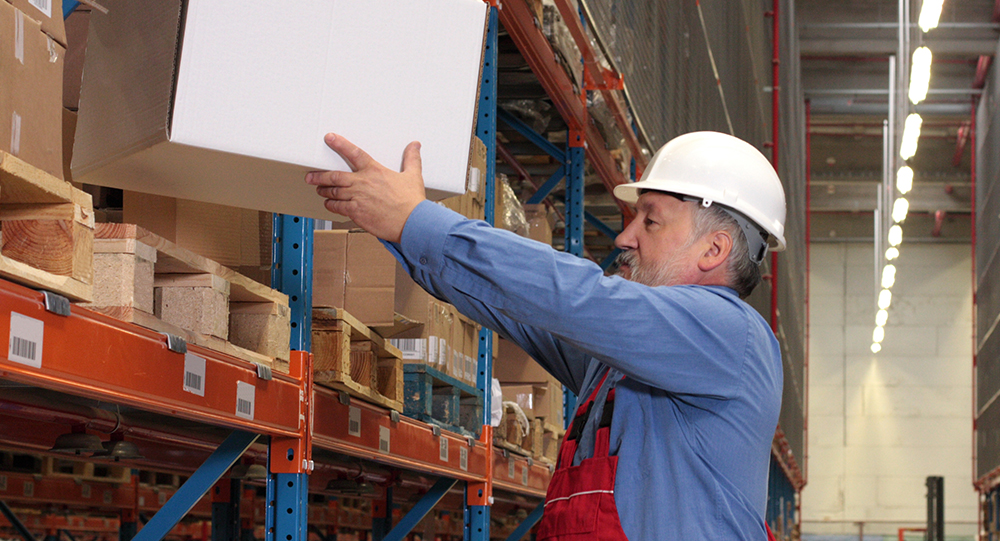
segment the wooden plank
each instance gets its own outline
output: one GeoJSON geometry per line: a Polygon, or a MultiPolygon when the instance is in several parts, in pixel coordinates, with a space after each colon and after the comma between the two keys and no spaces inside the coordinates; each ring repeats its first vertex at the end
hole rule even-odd
{"type": "Polygon", "coordinates": [[[91,301],[93,297],[93,284],[84,282],[73,277],[56,275],[33,267],[25,263],[8,258],[0,255],[0,276],[5,278],[34,288],[48,290],[65,296],[71,300],[87,302],[91,301]]]}
{"type": "Polygon", "coordinates": [[[13,155],[0,151],[0,201],[6,204],[27,203],[58,203],[74,201],[72,185],[24,162],[13,155]]]}
{"type": "Polygon", "coordinates": [[[207,273],[197,274],[172,274],[156,273],[154,280],[154,287],[201,287],[211,289],[227,295],[230,293],[230,286],[229,282],[219,276],[207,273]]]}

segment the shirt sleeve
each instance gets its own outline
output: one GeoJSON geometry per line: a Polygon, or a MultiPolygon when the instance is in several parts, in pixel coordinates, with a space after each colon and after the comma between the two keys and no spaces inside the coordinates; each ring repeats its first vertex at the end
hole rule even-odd
{"type": "Polygon", "coordinates": [[[579,390],[591,356],[643,383],[675,393],[729,398],[736,393],[748,346],[749,317],[734,292],[697,286],[650,287],[616,277],[606,277],[598,265],[539,243],[464,217],[432,202],[423,202],[410,214],[399,245],[390,245],[416,281],[434,295],[454,304],[460,311],[516,341],[570,388],[579,390]]]}

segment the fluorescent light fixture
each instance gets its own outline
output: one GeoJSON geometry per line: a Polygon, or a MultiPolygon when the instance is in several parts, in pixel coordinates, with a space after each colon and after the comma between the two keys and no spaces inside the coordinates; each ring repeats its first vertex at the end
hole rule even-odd
{"type": "Polygon", "coordinates": [[[883,288],[888,289],[892,287],[894,283],[895,277],[896,269],[894,265],[889,264],[884,267],[882,274],[881,284],[883,288]]]}
{"type": "Polygon", "coordinates": [[[873,343],[880,344],[884,340],[885,332],[884,327],[875,327],[873,334],[873,343]]]}
{"type": "Polygon", "coordinates": [[[918,113],[913,113],[908,116],[905,121],[903,135],[900,150],[900,156],[905,160],[912,158],[916,152],[922,124],[922,118],[918,113]]]}
{"type": "Polygon", "coordinates": [[[943,5],[943,0],[923,0],[919,17],[918,24],[924,33],[937,27],[940,17],[943,5]]]}
{"type": "Polygon", "coordinates": [[[896,247],[891,247],[886,250],[885,257],[886,259],[891,261],[899,257],[899,251],[896,247]]]}
{"type": "Polygon", "coordinates": [[[880,293],[878,299],[878,307],[882,310],[887,310],[891,303],[891,291],[887,289],[883,289],[880,293]]]}
{"type": "Polygon", "coordinates": [[[876,326],[882,327],[886,324],[888,316],[887,310],[881,309],[876,313],[876,326]]]}
{"type": "Polygon", "coordinates": [[[912,56],[912,61],[909,90],[909,99],[913,104],[917,104],[925,99],[928,91],[932,59],[932,53],[930,49],[926,47],[919,47],[914,52],[912,56]]]}
{"type": "Polygon", "coordinates": [[[889,243],[892,247],[896,247],[901,243],[902,239],[902,228],[897,224],[889,228],[887,239],[889,243]]]}
{"type": "Polygon", "coordinates": [[[880,344],[874,342],[871,346],[871,352],[876,353],[880,352],[881,348],[880,344]]]}
{"type": "Polygon", "coordinates": [[[907,215],[908,209],[908,202],[906,198],[900,197],[895,202],[893,206],[892,213],[892,217],[894,221],[898,223],[904,221],[907,215]]]}
{"type": "Polygon", "coordinates": [[[906,194],[911,190],[914,173],[910,167],[904,165],[897,171],[897,190],[902,194],[906,194]]]}

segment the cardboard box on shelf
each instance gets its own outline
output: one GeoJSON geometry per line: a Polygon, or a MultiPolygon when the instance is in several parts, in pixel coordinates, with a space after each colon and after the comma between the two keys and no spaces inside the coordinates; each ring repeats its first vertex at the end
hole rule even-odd
{"type": "Polygon", "coordinates": [[[91,10],[77,10],[65,21],[66,31],[66,54],[63,75],[63,106],[74,111],[78,109],[84,61],[91,14],[91,10]]]}
{"type": "Polygon", "coordinates": [[[272,214],[259,211],[130,191],[125,191],[123,195],[123,221],[135,224],[180,246],[219,263],[255,280],[269,286],[272,257],[272,214]]]}
{"type": "Polygon", "coordinates": [[[64,22],[62,0],[6,0],[11,4],[32,19],[40,24],[42,31],[65,48],[67,44],[67,34],[64,22]]]}
{"type": "Polygon", "coordinates": [[[441,200],[441,204],[450,209],[472,219],[484,219],[485,200],[484,202],[487,152],[485,145],[479,138],[474,136],[472,140],[472,149],[465,193],[441,200]]]}
{"type": "Polygon", "coordinates": [[[406,144],[421,140],[423,173],[432,199],[465,192],[471,136],[474,124],[488,6],[479,0],[442,0],[430,3],[400,3],[387,0],[306,0],[286,9],[250,9],[235,0],[167,0],[152,2],[104,0],[109,14],[92,17],[83,77],[73,170],[77,181],[241,207],[323,219],[335,218],[302,177],[312,170],[349,170],[348,163],[324,144],[324,134],[334,130],[353,141],[381,163],[398,168],[406,144]],[[149,47],[147,43],[162,41],[167,47],[149,47]]]}
{"type": "Polygon", "coordinates": [[[323,230],[314,232],[313,283],[313,307],[343,308],[362,323],[371,327],[392,325],[394,316],[394,302],[396,279],[396,260],[375,237],[363,231],[323,230]]]}
{"type": "Polygon", "coordinates": [[[547,381],[553,377],[533,359],[517,345],[510,341],[503,339],[495,341],[494,347],[498,352],[498,357],[494,365],[494,376],[502,383],[539,383],[547,381]]]}
{"type": "Polygon", "coordinates": [[[476,363],[478,359],[478,349],[479,341],[478,337],[480,326],[475,322],[460,313],[452,306],[453,322],[453,336],[452,340],[453,350],[453,365],[454,377],[464,382],[476,386],[476,363]]]}
{"type": "Polygon", "coordinates": [[[0,96],[0,151],[5,151],[54,176],[63,179],[63,156],[62,77],[65,48],[42,31],[40,24],[10,4],[0,1],[0,28],[16,30],[0,32],[0,96]]]}
{"type": "Polygon", "coordinates": [[[502,392],[504,401],[516,402],[525,411],[529,418],[535,418],[542,419],[554,426],[562,426],[563,412],[563,391],[560,383],[551,378],[548,382],[531,384],[502,384],[502,392]]]}

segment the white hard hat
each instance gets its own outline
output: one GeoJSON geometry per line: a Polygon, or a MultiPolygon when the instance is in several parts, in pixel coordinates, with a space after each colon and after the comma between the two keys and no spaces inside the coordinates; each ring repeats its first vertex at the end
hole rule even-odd
{"type": "MultiPolygon", "coordinates": [[[[784,225],[786,214],[785,196],[781,183],[772,165],[755,147],[735,137],[723,133],[703,131],[685,134],[672,139],[656,152],[639,182],[617,185],[613,195],[626,202],[635,204],[643,190],[662,191],[697,198],[707,207],[716,202],[727,210],[735,210],[768,234],[767,243],[773,252],[785,250],[784,225]]],[[[746,221],[732,213],[739,223],[746,221]]],[[[750,251],[753,255],[755,251],[751,244],[750,251]]]]}

